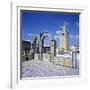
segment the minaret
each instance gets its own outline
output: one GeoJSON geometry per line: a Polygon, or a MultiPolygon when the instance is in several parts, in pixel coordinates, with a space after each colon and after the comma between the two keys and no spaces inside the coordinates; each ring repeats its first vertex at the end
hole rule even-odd
{"type": "Polygon", "coordinates": [[[62,52],[66,51],[69,51],[69,37],[68,28],[66,23],[63,24],[65,25],[61,28],[63,29],[60,34],[60,51],[64,51],[62,52]]]}

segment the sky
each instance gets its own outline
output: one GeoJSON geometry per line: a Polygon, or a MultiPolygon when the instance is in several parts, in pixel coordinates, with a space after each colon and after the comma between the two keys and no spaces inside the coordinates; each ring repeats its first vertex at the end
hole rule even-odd
{"type": "MultiPolygon", "coordinates": [[[[56,41],[57,45],[60,45],[60,37],[58,32],[62,30],[60,28],[64,25],[65,21],[68,25],[68,31],[70,34],[70,44],[71,46],[75,45],[79,45],[79,14],[75,13],[65,13],[61,12],[63,13],[59,12],[60,13],[56,12],[47,12],[43,11],[45,12],[41,11],[42,12],[38,11],[21,11],[22,19],[21,17],[22,25],[21,23],[22,27],[21,25],[22,29],[22,40],[32,40],[32,38],[39,35],[39,33],[48,32],[53,35],[56,41]]],[[[48,45],[49,43],[50,45],[50,41],[49,37],[46,37],[44,41],[44,43],[48,45]]]]}

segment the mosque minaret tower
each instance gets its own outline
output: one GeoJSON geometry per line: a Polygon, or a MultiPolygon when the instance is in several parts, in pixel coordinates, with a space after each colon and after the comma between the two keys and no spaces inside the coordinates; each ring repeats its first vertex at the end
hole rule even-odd
{"type": "Polygon", "coordinates": [[[60,33],[60,50],[61,52],[64,51],[62,52],[69,51],[69,38],[68,27],[67,23],[64,23],[64,27],[63,25],[62,30],[60,33]]]}

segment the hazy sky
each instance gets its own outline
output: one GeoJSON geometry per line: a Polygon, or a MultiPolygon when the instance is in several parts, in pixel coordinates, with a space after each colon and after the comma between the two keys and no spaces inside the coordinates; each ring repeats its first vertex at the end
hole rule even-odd
{"type": "MultiPolygon", "coordinates": [[[[29,40],[33,38],[35,36],[39,35],[39,33],[46,32],[47,32],[51,33],[55,38],[58,46],[60,43],[60,39],[59,34],[55,33],[58,32],[60,29],[64,24],[64,22],[67,22],[68,24],[68,30],[70,33],[70,45],[78,45],[79,43],[79,14],[73,13],[74,14],[70,13],[61,13],[49,12],[31,11],[24,11],[20,12],[22,13],[22,39],[25,40],[29,40]]],[[[47,36],[44,41],[45,41],[45,44],[49,44],[50,42],[50,40],[47,36]]]]}

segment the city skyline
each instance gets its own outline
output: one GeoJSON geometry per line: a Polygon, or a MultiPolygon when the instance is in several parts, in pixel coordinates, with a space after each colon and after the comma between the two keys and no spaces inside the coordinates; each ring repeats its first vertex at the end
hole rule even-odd
{"type": "MultiPolygon", "coordinates": [[[[62,29],[60,29],[64,24],[64,22],[67,22],[68,24],[68,30],[70,33],[70,43],[71,47],[73,45],[79,45],[79,14],[73,13],[64,13],[48,12],[32,11],[21,11],[22,15],[22,27],[21,25],[22,29],[22,40],[29,40],[33,38],[35,36],[39,35],[39,33],[48,32],[53,35],[57,43],[58,46],[60,43],[60,38],[58,32],[62,29]]],[[[46,44],[50,43],[50,41],[48,37],[45,38],[45,42],[46,44]]]]}

